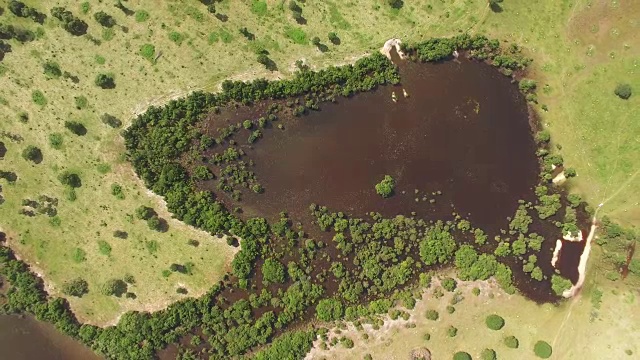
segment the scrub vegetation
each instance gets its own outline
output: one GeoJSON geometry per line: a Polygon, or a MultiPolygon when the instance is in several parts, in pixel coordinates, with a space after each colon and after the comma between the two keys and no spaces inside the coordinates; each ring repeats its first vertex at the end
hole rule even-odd
{"type": "MultiPolygon", "coordinates": [[[[527,231],[532,215],[570,233],[578,222],[569,204],[548,185],[536,188],[537,204],[523,204],[508,229],[514,241],[503,240],[479,250],[487,240],[481,229],[474,233],[476,244],[457,246],[454,236],[471,230],[468,221],[422,223],[408,217],[385,218],[376,213],[365,219],[348,217],[337,210],[315,205],[309,210],[321,230],[333,233],[332,246],[304,234],[284,212],[274,223],[261,218],[241,219],[208,193],[195,188],[196,181],[215,181],[219,190],[238,200],[248,190],[258,194],[265,191],[237,150],[217,154],[215,169],[185,167],[177,158],[223,144],[227,146],[241,127],[231,126],[214,139],[197,132],[196,124],[209,111],[215,112],[229,103],[248,104],[263,99],[279,99],[308,96],[291,108],[291,114],[303,116],[323,102],[399,81],[397,72],[381,54],[364,57],[353,65],[315,72],[301,71],[284,81],[243,83],[224,81],[220,95],[199,92],[158,107],[189,90],[215,90],[221,80],[235,76],[239,79],[291,75],[292,65],[301,55],[313,70],[328,64],[349,62],[410,27],[420,29],[408,35],[403,49],[419,62],[450,59],[453,50],[467,51],[472,58],[489,61],[507,75],[516,75],[529,65],[531,79],[520,80],[520,88],[549,130],[539,134],[543,184],[549,182],[553,167],[568,164],[574,167],[572,185],[593,206],[604,203],[600,213],[629,226],[637,219],[637,122],[630,121],[639,104],[632,91],[640,86],[630,74],[635,66],[633,35],[613,25],[601,30],[596,23],[603,7],[579,1],[573,7],[552,1],[514,3],[475,1],[417,5],[400,1],[345,4],[330,2],[290,2],[284,7],[261,1],[238,4],[229,1],[191,4],[131,2],[78,4],[69,0],[49,4],[13,2],[1,19],[0,42],[1,115],[8,120],[0,124],[3,143],[1,225],[12,249],[1,247],[2,274],[13,287],[2,306],[5,311],[33,313],[101,353],[117,358],[145,358],[198,328],[207,340],[206,350],[215,358],[240,355],[273,340],[275,334],[312,310],[320,321],[351,320],[388,312],[396,302],[415,304],[415,297],[403,290],[417,277],[427,279],[422,267],[455,264],[462,280],[486,280],[493,275],[508,293],[515,292],[507,260],[527,268],[534,280],[551,281],[557,294],[571,285],[558,275],[542,274],[533,254],[542,240],[527,231]],[[158,310],[179,299],[185,299],[157,313],[126,313],[115,326],[104,329],[89,324],[107,325],[126,310],[158,310]],[[231,262],[235,249],[215,234],[231,234],[239,239],[240,250],[231,262]],[[465,32],[495,35],[502,43],[483,37],[451,36],[465,32]],[[310,266],[319,259],[331,265],[318,274],[310,266]],[[47,298],[40,280],[28,270],[41,272],[52,298],[47,298]],[[38,201],[34,208],[23,200],[43,196],[56,201],[38,201]],[[321,284],[331,276],[339,288],[327,290],[321,284]],[[334,259],[343,257],[358,260],[351,268],[334,259]],[[216,285],[230,263],[232,277],[216,285]],[[230,302],[230,289],[247,297],[230,302]],[[144,111],[129,127],[120,138],[120,129],[144,111]],[[43,216],[30,216],[26,206],[42,212],[43,216]],[[144,185],[166,199],[166,207],[144,185]],[[326,248],[338,249],[340,256],[327,255],[326,248]],[[135,179],[129,160],[144,183],[135,179]],[[380,245],[380,240],[393,241],[393,246],[380,245]],[[274,238],[286,245],[271,247],[274,238]],[[610,132],[610,121],[615,121],[617,131],[610,132]]],[[[599,260],[605,260],[614,275],[627,245],[637,235],[605,219],[599,260]]],[[[304,331],[279,335],[257,358],[300,357],[322,331],[304,331]]],[[[243,128],[250,133],[245,143],[259,145],[268,124],[280,115],[275,110],[243,128]]],[[[394,180],[385,178],[375,192],[386,198],[393,193],[394,180]]],[[[604,6],[612,13],[633,14],[618,3],[604,6]]],[[[505,339],[505,346],[530,350],[532,342],[518,344],[505,339]]],[[[355,346],[349,337],[334,340],[347,349],[355,346]]],[[[457,282],[442,281],[448,292],[457,292],[457,282]]],[[[456,341],[463,335],[462,326],[451,325],[456,341]]],[[[541,357],[550,349],[536,343],[535,354],[541,357]]],[[[628,264],[632,279],[637,273],[637,259],[628,264]]],[[[189,359],[193,350],[180,348],[180,355],[189,359]]],[[[465,349],[453,349],[450,354],[469,356],[465,349]]]]}

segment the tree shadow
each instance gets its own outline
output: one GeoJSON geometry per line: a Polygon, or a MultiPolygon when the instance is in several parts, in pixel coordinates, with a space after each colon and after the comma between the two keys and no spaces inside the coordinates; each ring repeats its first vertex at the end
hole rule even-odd
{"type": "Polygon", "coordinates": [[[4,143],[2,142],[0,142],[0,159],[4,158],[7,152],[7,149],[4,143]]]}
{"type": "Polygon", "coordinates": [[[301,16],[296,16],[295,19],[297,23],[301,25],[306,25],[307,23],[307,21],[303,16],[299,15],[301,16]]]}
{"type": "Polygon", "coordinates": [[[493,2],[490,3],[490,8],[492,12],[497,13],[501,13],[503,12],[503,8],[502,7],[499,3],[493,2]]]}
{"type": "Polygon", "coordinates": [[[317,45],[317,47],[322,53],[326,53],[325,52],[329,51],[329,48],[324,44],[321,43],[317,45]]]}
{"type": "Polygon", "coordinates": [[[2,178],[6,180],[10,183],[14,183],[16,182],[18,178],[16,173],[15,172],[5,171],[0,170],[0,178],[2,178]]]}
{"type": "Polygon", "coordinates": [[[215,16],[216,18],[222,22],[227,22],[228,20],[228,16],[224,14],[217,13],[215,16]]]}
{"type": "Polygon", "coordinates": [[[336,36],[336,37],[331,38],[330,40],[333,45],[339,45],[341,44],[341,40],[340,38],[336,36]]]}
{"type": "Polygon", "coordinates": [[[135,12],[129,9],[125,6],[122,4],[121,0],[118,0],[118,1],[114,6],[119,9],[127,16],[131,16],[135,14],[135,12]]]}

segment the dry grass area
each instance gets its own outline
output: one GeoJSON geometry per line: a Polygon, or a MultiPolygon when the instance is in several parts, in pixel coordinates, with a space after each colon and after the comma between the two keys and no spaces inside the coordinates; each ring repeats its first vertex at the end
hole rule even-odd
{"type": "Polygon", "coordinates": [[[284,1],[222,1],[216,7],[228,20],[215,19],[198,1],[168,1],[130,0],[123,3],[136,15],[126,15],[112,5],[112,1],[90,2],[90,10],[83,15],[80,2],[68,0],[24,2],[48,14],[52,6],[64,6],[89,24],[88,36],[74,37],[63,30],[52,16],[41,26],[5,11],[0,20],[41,32],[42,37],[23,46],[11,40],[12,50],[0,64],[0,131],[23,137],[23,142],[1,139],[9,149],[0,169],[17,172],[19,179],[13,186],[2,181],[5,203],[0,206],[0,225],[10,236],[12,247],[41,273],[55,295],[63,282],[79,276],[89,280],[90,293],[80,299],[70,298],[71,305],[81,319],[96,324],[112,324],[121,312],[131,309],[157,309],[179,298],[174,289],[183,284],[193,296],[203,292],[224,273],[234,252],[222,241],[171,220],[168,233],[151,232],[144,222],[130,219],[136,207],[151,204],[160,212],[162,207],[135,177],[123,157],[124,149],[119,131],[103,125],[98,116],[109,112],[127,124],[135,114],[197,89],[215,90],[223,79],[277,78],[292,75],[294,61],[303,58],[314,68],[350,62],[364,53],[375,51],[392,36],[410,41],[464,32],[482,32],[523,45],[534,59],[533,74],[540,89],[539,104],[549,106],[542,116],[568,165],[577,169],[578,177],[570,183],[593,204],[605,201],[603,212],[628,225],[640,223],[638,156],[640,152],[640,124],[632,118],[640,108],[638,16],[640,5],[633,1],[580,0],[572,2],[550,0],[530,2],[503,2],[503,12],[492,13],[485,0],[406,1],[403,10],[391,10],[383,0],[307,1],[303,7],[304,25],[296,24],[284,1]],[[135,300],[102,296],[95,290],[108,279],[129,274],[136,276],[135,300]],[[33,199],[42,194],[59,199],[57,218],[19,216],[23,199],[33,199]],[[68,201],[57,177],[64,170],[77,171],[84,185],[77,190],[77,201],[68,201]],[[47,79],[43,73],[43,63],[53,61],[80,80],[47,79]],[[161,276],[171,263],[189,262],[195,263],[194,275],[161,276]],[[637,94],[627,101],[618,100],[612,93],[616,82],[631,82],[637,94]],[[36,165],[22,159],[20,152],[29,144],[42,148],[44,161],[36,165]],[[255,62],[257,49],[266,49],[279,68],[273,73],[255,62]],[[116,89],[104,90],[93,85],[97,73],[110,73],[115,77],[116,89]],[[92,16],[102,9],[114,17],[118,25],[107,31],[92,16]],[[62,124],[69,119],[83,123],[89,132],[83,136],[72,135],[62,124]],[[154,45],[157,62],[148,61],[139,53],[144,44],[154,45]],[[49,144],[50,134],[62,133],[63,145],[58,151],[49,144]],[[114,182],[124,187],[125,200],[119,200],[110,193],[114,182]],[[46,105],[35,105],[31,95],[38,89],[46,97],[46,105]],[[309,43],[317,35],[329,50],[325,53],[309,43]],[[326,37],[329,31],[337,32],[342,44],[333,46],[326,37]],[[97,243],[106,241],[112,249],[109,255],[101,254],[97,243]],[[115,229],[129,232],[127,241],[112,237],[115,229]],[[72,261],[76,248],[86,252],[85,261],[72,261]],[[238,32],[244,26],[256,37],[249,41],[238,32]],[[79,110],[73,98],[83,96],[88,104],[79,110]],[[19,112],[29,113],[28,122],[18,121],[19,112]],[[200,241],[199,248],[187,245],[188,238],[200,241]]]}
{"type": "Polygon", "coordinates": [[[517,295],[507,295],[495,285],[487,282],[459,282],[456,292],[465,299],[455,305],[455,312],[449,314],[446,309],[455,293],[448,293],[438,299],[433,296],[434,286],[428,289],[413,310],[408,310],[411,316],[408,320],[386,320],[380,330],[373,330],[369,324],[359,331],[351,324],[337,333],[334,327],[329,337],[348,337],[354,341],[355,347],[348,349],[339,344],[321,351],[319,339],[306,359],[362,359],[369,353],[373,359],[398,360],[410,359],[411,350],[423,347],[429,349],[434,359],[450,359],[456,351],[466,351],[475,359],[480,359],[481,352],[488,348],[495,350],[499,359],[537,359],[533,351],[534,344],[541,339],[553,346],[552,359],[633,359],[640,351],[640,315],[637,311],[639,293],[637,286],[640,282],[638,278],[628,278],[625,283],[614,283],[605,279],[595,270],[590,273],[591,283],[579,296],[558,306],[550,304],[540,306],[517,295]],[[505,318],[505,326],[499,331],[490,330],[484,323],[489,314],[497,314],[505,318]],[[513,335],[520,341],[517,349],[508,348],[503,342],[503,337],[513,335]],[[438,310],[439,316],[437,321],[428,320],[425,316],[427,310],[438,310]],[[446,330],[451,325],[458,329],[456,337],[449,337],[446,330]],[[595,301],[595,291],[602,291],[601,302],[595,301]],[[472,289],[477,287],[481,289],[480,295],[472,295],[472,289]],[[429,339],[424,338],[429,333],[429,339]]]}

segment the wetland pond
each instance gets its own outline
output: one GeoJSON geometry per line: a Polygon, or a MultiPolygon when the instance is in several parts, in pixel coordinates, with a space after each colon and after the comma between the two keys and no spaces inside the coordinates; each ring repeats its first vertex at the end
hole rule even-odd
{"type": "MultiPolygon", "coordinates": [[[[311,237],[331,243],[326,234],[310,224],[314,221],[308,206],[313,203],[357,217],[362,217],[373,211],[390,218],[400,214],[430,220],[452,220],[454,211],[488,234],[490,240],[508,225],[521,200],[536,202],[534,191],[540,172],[527,104],[515,83],[487,64],[461,58],[457,61],[429,64],[399,61],[401,85],[383,86],[373,91],[320,104],[320,111],[312,111],[306,116],[283,119],[268,125],[262,138],[250,146],[238,137],[240,146],[254,165],[251,169],[265,191],[259,195],[244,188],[241,201],[235,202],[217,190],[214,180],[200,183],[199,187],[214,191],[229,208],[242,207],[242,217],[261,216],[277,221],[280,211],[287,211],[292,220],[301,222],[311,237]],[[394,195],[385,200],[375,193],[374,187],[386,175],[391,175],[396,183],[394,195]],[[284,124],[285,130],[277,128],[278,123],[284,124]]],[[[41,324],[29,317],[2,316],[0,320],[0,351],[2,358],[21,359],[92,359],[88,349],[57,333],[51,325],[41,324]]],[[[222,127],[263,116],[270,102],[249,106],[229,106],[203,122],[204,131],[215,138],[222,127]]],[[[521,270],[522,265],[509,257],[503,261],[512,268],[516,287],[528,297],[539,302],[555,300],[548,281],[534,281],[521,270]]],[[[555,240],[561,238],[560,230],[551,221],[540,221],[532,210],[533,223],[530,230],[546,237],[536,263],[548,274],[552,273],[551,260],[555,240]]],[[[577,266],[584,243],[573,243],[562,249],[558,267],[561,273],[575,282],[577,278],[577,266]]],[[[588,222],[586,215],[579,212],[579,225],[588,222]]],[[[170,358],[171,346],[160,357],[170,358]]]]}

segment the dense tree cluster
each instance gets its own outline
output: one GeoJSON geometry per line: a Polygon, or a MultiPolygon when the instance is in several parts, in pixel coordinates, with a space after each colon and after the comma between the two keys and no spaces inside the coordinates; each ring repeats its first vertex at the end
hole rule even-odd
{"type": "Polygon", "coordinates": [[[82,20],[74,16],[73,13],[67,10],[63,7],[53,7],[51,10],[51,15],[56,18],[62,22],[62,26],[65,30],[71,34],[76,36],[80,36],[86,34],[88,28],[88,24],[82,20]]]}

